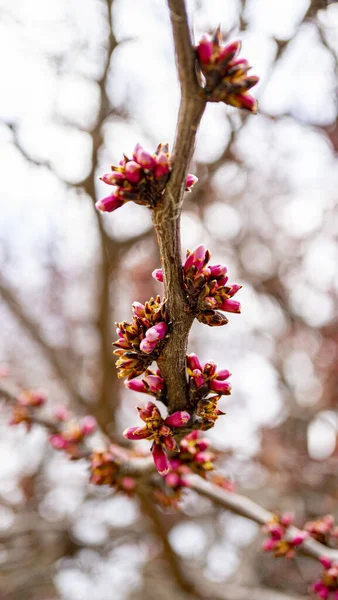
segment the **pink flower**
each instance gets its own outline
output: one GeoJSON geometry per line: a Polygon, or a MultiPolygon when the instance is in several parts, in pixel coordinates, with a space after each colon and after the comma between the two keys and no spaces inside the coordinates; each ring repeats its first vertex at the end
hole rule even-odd
{"type": "Polygon", "coordinates": [[[162,269],[155,269],[152,273],[152,277],[156,280],[162,283],[163,283],[164,280],[163,273],[162,269]]]}
{"type": "Polygon", "coordinates": [[[120,207],[124,204],[124,200],[120,198],[120,196],[116,193],[114,193],[109,196],[99,200],[95,203],[96,208],[102,212],[112,212],[120,207]]]}
{"type": "Polygon", "coordinates": [[[197,183],[198,179],[195,175],[191,174],[188,174],[186,180],[186,185],[185,190],[187,191],[191,191],[191,190],[196,183],[197,183]]]}
{"type": "Polygon", "coordinates": [[[204,245],[200,245],[192,252],[188,256],[184,264],[184,269],[186,273],[188,272],[191,267],[195,267],[199,271],[204,265],[206,261],[207,251],[204,245]]]}
{"type": "Polygon", "coordinates": [[[141,167],[137,162],[133,161],[127,161],[125,167],[125,175],[128,181],[132,183],[137,183],[140,181],[141,177],[141,167]]]}
{"type": "Polygon", "coordinates": [[[197,47],[196,46],[196,51],[200,62],[203,64],[208,64],[212,56],[213,52],[213,44],[210,38],[207,34],[204,34],[201,39],[197,47]]]}
{"type": "Polygon", "coordinates": [[[154,443],[152,447],[152,454],[155,466],[160,475],[164,476],[169,473],[170,465],[169,460],[164,450],[160,444],[154,443]]]}
{"type": "Polygon", "coordinates": [[[96,420],[93,416],[89,415],[84,417],[81,426],[82,434],[85,436],[90,435],[95,431],[97,427],[97,422],[96,420]]]}
{"type": "Polygon", "coordinates": [[[144,169],[153,171],[156,166],[156,161],[154,157],[148,152],[138,143],[135,147],[133,156],[135,161],[144,169]]]}
{"type": "Polygon", "coordinates": [[[140,418],[144,421],[145,425],[142,427],[133,427],[126,429],[123,433],[124,437],[131,440],[147,439],[154,442],[151,449],[153,456],[155,465],[160,474],[164,475],[168,473],[169,469],[169,461],[166,454],[166,450],[174,451],[178,448],[174,438],[172,429],[184,426],[190,420],[190,414],[185,411],[178,411],[163,419],[158,409],[154,403],[148,402],[144,408],[138,408],[140,418]]]}

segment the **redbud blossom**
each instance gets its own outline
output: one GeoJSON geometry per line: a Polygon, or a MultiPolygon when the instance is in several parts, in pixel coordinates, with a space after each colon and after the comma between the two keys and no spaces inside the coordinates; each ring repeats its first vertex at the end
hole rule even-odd
{"type": "Polygon", "coordinates": [[[263,530],[268,533],[270,537],[263,543],[263,550],[267,552],[273,552],[276,557],[280,557],[284,556],[287,558],[293,558],[295,554],[295,548],[303,543],[309,536],[308,532],[304,531],[298,531],[295,535],[290,536],[288,529],[294,519],[290,512],[283,515],[275,514],[271,520],[264,526],[263,530]]]}
{"type": "MultiPolygon", "coordinates": [[[[240,313],[241,309],[240,303],[232,299],[235,294],[242,288],[237,284],[228,285],[227,268],[225,265],[213,265],[207,266],[210,258],[210,253],[203,244],[191,251],[187,250],[187,256],[183,266],[183,277],[185,290],[188,296],[191,309],[199,321],[210,326],[220,326],[226,324],[228,320],[220,311],[232,313],[240,313]]],[[[156,269],[152,275],[158,281],[163,282],[163,274],[161,269],[156,269]]]]}
{"type": "Polygon", "coordinates": [[[166,475],[169,471],[169,461],[167,457],[166,450],[174,451],[178,449],[177,445],[173,437],[173,432],[172,428],[178,428],[183,426],[190,420],[190,414],[186,411],[178,411],[170,415],[165,419],[163,419],[158,409],[154,403],[148,402],[144,408],[138,408],[140,418],[146,423],[143,427],[133,427],[126,429],[123,433],[124,437],[130,440],[148,439],[153,441],[151,450],[156,468],[161,475],[166,475]]]}
{"type": "Polygon", "coordinates": [[[222,37],[219,27],[212,38],[204,34],[196,48],[196,53],[199,63],[201,71],[205,79],[205,92],[207,100],[213,102],[223,102],[230,105],[247,110],[255,114],[257,111],[257,101],[247,92],[258,82],[259,78],[255,76],[248,76],[247,74],[250,69],[248,62],[244,59],[236,59],[236,56],[240,50],[241,46],[240,41],[235,41],[226,45],[222,45],[222,37]]]}
{"type": "Polygon", "coordinates": [[[118,377],[126,377],[130,379],[142,374],[150,365],[153,360],[156,359],[164,344],[168,328],[167,323],[167,315],[165,305],[165,299],[161,300],[160,296],[156,296],[156,299],[152,298],[144,304],[133,302],[133,319],[131,323],[125,321],[117,324],[117,331],[119,338],[114,344],[118,349],[113,352],[120,357],[115,366],[118,368],[118,377]]]}
{"type": "Polygon", "coordinates": [[[50,442],[53,447],[58,450],[63,450],[73,458],[77,458],[81,456],[81,447],[86,437],[92,434],[96,430],[97,424],[95,418],[89,415],[83,418],[82,422],[68,421],[60,432],[51,435],[49,439],[50,442]]]}
{"type": "Polygon", "coordinates": [[[315,593],[320,599],[338,600],[338,561],[335,562],[324,556],[320,557],[320,561],[324,568],[324,571],[320,579],[314,582],[311,587],[311,591],[315,593]]]}
{"type": "MultiPolygon", "coordinates": [[[[119,165],[111,167],[112,171],[103,175],[100,179],[106,184],[116,186],[116,190],[111,195],[96,202],[96,208],[101,211],[106,212],[112,212],[124,204],[129,201],[133,201],[137,204],[152,208],[161,200],[165,186],[169,178],[171,168],[168,144],[159,144],[154,154],[150,153],[146,150],[138,143],[135,147],[132,158],[125,157],[119,161],[119,165]]],[[[186,181],[186,190],[189,191],[198,179],[194,175],[188,174],[186,181]]]]}

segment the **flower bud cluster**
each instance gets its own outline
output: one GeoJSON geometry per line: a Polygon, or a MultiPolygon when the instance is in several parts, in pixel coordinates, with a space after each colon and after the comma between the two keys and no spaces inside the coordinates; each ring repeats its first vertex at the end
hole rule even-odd
{"type": "Polygon", "coordinates": [[[130,494],[135,490],[137,483],[133,477],[125,475],[121,471],[121,464],[128,459],[128,453],[127,453],[117,446],[112,444],[106,451],[94,451],[91,456],[90,471],[90,482],[96,486],[107,485],[111,487],[115,487],[116,491],[121,491],[130,494]]]}
{"type": "MultiPolygon", "coordinates": [[[[96,202],[96,208],[101,211],[106,212],[112,212],[124,204],[129,201],[152,208],[161,197],[163,191],[170,174],[170,158],[168,144],[159,144],[154,154],[151,154],[142,147],[141,144],[136,144],[132,159],[125,157],[119,161],[119,166],[111,166],[112,172],[102,175],[101,180],[110,185],[115,186],[115,190],[111,195],[96,202]]],[[[188,174],[186,181],[186,191],[190,191],[197,179],[194,175],[188,174]]]]}
{"type": "Polygon", "coordinates": [[[326,545],[334,545],[338,538],[338,527],[334,523],[334,518],[332,515],[328,514],[313,521],[307,522],[304,527],[304,528],[310,535],[319,542],[326,545]]]}
{"type": "MultiPolygon", "coordinates": [[[[235,313],[240,313],[241,307],[239,302],[232,299],[235,294],[243,287],[237,284],[228,285],[227,267],[224,265],[211,265],[207,266],[210,258],[210,252],[206,249],[204,245],[200,245],[191,253],[188,249],[186,260],[183,266],[183,273],[184,285],[190,306],[194,314],[199,321],[210,326],[221,326],[227,324],[228,320],[220,311],[235,313]]],[[[156,269],[152,275],[158,281],[163,282],[163,274],[162,269],[156,269]]]]}
{"type": "Polygon", "coordinates": [[[299,531],[294,535],[290,536],[288,529],[293,521],[293,516],[289,513],[285,513],[284,515],[274,514],[272,520],[266,524],[263,529],[270,537],[263,543],[263,550],[267,552],[273,552],[276,558],[284,556],[287,558],[293,558],[295,554],[295,548],[303,543],[309,536],[308,532],[304,531],[299,531]]]}
{"type": "Polygon", "coordinates": [[[338,600],[338,561],[335,562],[324,556],[319,559],[324,568],[324,572],[319,580],[315,581],[311,587],[311,591],[315,593],[319,598],[326,600],[338,600]]]}
{"type": "Polygon", "coordinates": [[[125,385],[127,388],[140,393],[145,393],[154,396],[157,400],[161,401],[165,401],[166,392],[166,388],[165,383],[158,368],[154,374],[150,369],[146,369],[143,379],[133,379],[125,381],[125,385]]]}
{"type": "Polygon", "coordinates": [[[165,299],[161,300],[160,295],[155,298],[151,298],[145,305],[134,301],[133,308],[133,319],[131,323],[125,321],[121,323],[117,323],[117,331],[119,338],[114,344],[118,349],[113,352],[120,357],[115,365],[118,370],[118,377],[131,379],[143,373],[158,356],[163,346],[164,339],[168,331],[167,318],[167,314],[165,306],[165,299]]]}
{"type": "Polygon", "coordinates": [[[72,420],[66,422],[59,432],[51,435],[49,439],[50,443],[55,449],[65,451],[71,458],[75,459],[81,457],[82,453],[82,448],[85,438],[93,434],[97,427],[96,419],[92,416],[89,415],[84,417],[80,423],[72,420]]]}
{"type": "Polygon", "coordinates": [[[227,395],[231,394],[231,385],[226,380],[230,377],[231,373],[225,369],[217,369],[217,365],[213,361],[209,361],[202,365],[197,355],[193,353],[187,356],[187,371],[189,383],[189,395],[191,402],[196,408],[196,414],[201,420],[201,430],[207,430],[214,426],[215,422],[219,416],[224,414],[218,407],[218,401],[222,395],[227,395]]]}
{"type": "Polygon", "coordinates": [[[42,407],[46,403],[47,397],[45,392],[41,390],[30,390],[26,391],[22,391],[17,397],[17,401],[12,410],[12,415],[9,424],[12,425],[16,425],[22,423],[26,424],[27,429],[31,428],[32,421],[36,410],[42,407]]]}
{"type": "Polygon", "coordinates": [[[208,101],[215,102],[223,102],[227,104],[241,109],[245,109],[255,114],[257,111],[257,102],[248,92],[260,79],[255,76],[248,76],[248,72],[251,68],[247,60],[236,58],[240,50],[241,46],[240,41],[235,41],[226,45],[222,45],[222,36],[219,27],[212,37],[204,34],[196,48],[196,52],[200,68],[205,79],[205,93],[208,101]]]}
{"type": "Polygon", "coordinates": [[[178,446],[173,436],[173,429],[184,426],[190,419],[190,414],[186,411],[177,411],[163,419],[158,409],[154,403],[148,402],[144,408],[138,408],[140,418],[144,421],[145,425],[142,427],[137,426],[126,429],[123,433],[124,437],[130,440],[136,440],[147,439],[153,441],[151,450],[155,466],[158,471],[161,475],[165,475],[169,472],[170,466],[167,451],[178,451],[178,446]]]}

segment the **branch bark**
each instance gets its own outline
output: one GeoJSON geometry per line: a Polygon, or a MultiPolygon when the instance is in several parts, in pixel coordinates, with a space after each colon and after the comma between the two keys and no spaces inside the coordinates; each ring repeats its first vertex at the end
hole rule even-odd
{"type": "Polygon", "coordinates": [[[170,336],[158,363],[167,385],[169,413],[186,408],[188,403],[185,367],[185,360],[188,336],[194,318],[189,312],[187,302],[183,288],[181,245],[180,236],[180,218],[187,172],[194,148],[196,132],[204,111],[206,103],[196,76],[194,51],[190,35],[184,0],[168,0],[175,46],[177,66],[181,89],[181,98],[176,135],[172,156],[172,172],[162,200],[153,210],[153,221],[158,240],[165,282],[165,293],[171,328],[170,336]]]}

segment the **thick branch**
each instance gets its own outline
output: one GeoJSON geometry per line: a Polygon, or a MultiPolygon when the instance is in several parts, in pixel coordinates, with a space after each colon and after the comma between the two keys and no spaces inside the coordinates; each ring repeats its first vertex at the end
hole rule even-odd
{"type": "Polygon", "coordinates": [[[153,222],[157,234],[165,281],[165,292],[171,327],[169,340],[158,362],[162,373],[167,383],[169,412],[187,408],[187,390],[185,370],[185,358],[189,331],[194,318],[189,313],[185,295],[183,290],[181,244],[180,239],[180,217],[187,171],[193,152],[197,128],[203,114],[206,104],[196,77],[194,52],[190,37],[184,0],[168,0],[170,11],[182,96],[172,160],[172,172],[162,200],[153,211],[153,222]]]}
{"type": "MultiPolygon", "coordinates": [[[[196,475],[187,476],[191,488],[200,494],[208,498],[215,503],[237,514],[252,520],[261,525],[270,521],[273,515],[262,507],[250,499],[245,497],[223,489],[203,479],[196,475]]],[[[306,554],[318,560],[322,556],[326,556],[334,560],[338,560],[338,551],[327,547],[313,539],[309,538],[303,542],[299,549],[306,554]]],[[[289,532],[292,537],[300,531],[294,527],[290,527],[289,532]]]]}

